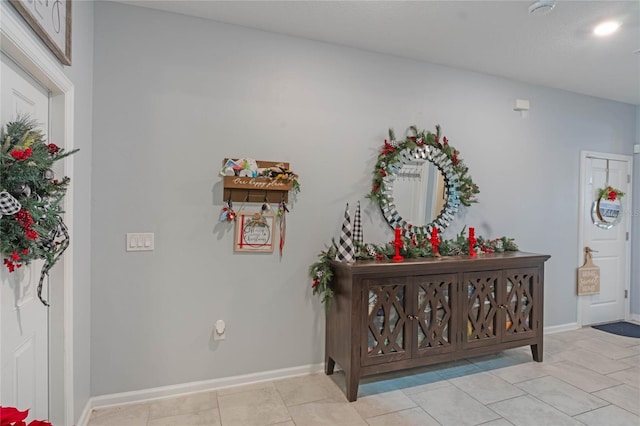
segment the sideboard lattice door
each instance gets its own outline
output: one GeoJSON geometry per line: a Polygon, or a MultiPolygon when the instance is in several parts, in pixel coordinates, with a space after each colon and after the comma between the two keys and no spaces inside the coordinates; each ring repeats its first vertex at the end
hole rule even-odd
{"type": "Polygon", "coordinates": [[[499,340],[501,334],[498,327],[500,323],[499,286],[501,275],[500,271],[491,271],[483,273],[464,274],[464,281],[463,292],[466,292],[466,302],[464,320],[467,324],[466,331],[463,341],[466,347],[481,346],[492,343],[499,340]]]}
{"type": "Polygon", "coordinates": [[[373,364],[395,360],[407,359],[411,357],[408,335],[410,326],[407,311],[407,292],[408,288],[407,284],[395,283],[391,280],[373,280],[365,282],[367,315],[365,316],[366,326],[362,329],[367,331],[364,337],[366,350],[362,355],[364,364],[373,364]]]}
{"type": "Polygon", "coordinates": [[[455,349],[455,325],[456,317],[453,313],[453,308],[457,295],[456,289],[457,283],[456,274],[449,274],[420,277],[415,277],[415,284],[417,288],[417,314],[414,322],[417,322],[417,336],[413,338],[417,344],[416,348],[418,355],[425,355],[449,352],[455,349]]]}
{"type": "Polygon", "coordinates": [[[537,331],[539,318],[535,318],[533,307],[539,302],[535,300],[538,283],[538,272],[536,268],[524,268],[526,269],[510,270],[506,270],[506,312],[505,335],[505,340],[512,340],[529,337],[537,331]]]}

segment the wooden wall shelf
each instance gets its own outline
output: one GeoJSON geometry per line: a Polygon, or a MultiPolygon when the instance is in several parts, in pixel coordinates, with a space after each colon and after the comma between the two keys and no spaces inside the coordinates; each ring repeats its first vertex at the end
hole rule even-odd
{"type": "MultiPolygon", "coordinates": [[[[227,201],[230,199],[234,202],[265,203],[278,203],[282,201],[288,204],[288,197],[289,191],[293,189],[293,181],[289,179],[282,179],[259,177],[223,176],[223,201],[227,201]]],[[[261,161],[257,161],[258,167],[261,168],[272,167],[278,165],[283,165],[287,170],[289,167],[289,163],[281,162],[261,161]]],[[[222,164],[226,164],[227,160],[226,158],[222,164]]]]}

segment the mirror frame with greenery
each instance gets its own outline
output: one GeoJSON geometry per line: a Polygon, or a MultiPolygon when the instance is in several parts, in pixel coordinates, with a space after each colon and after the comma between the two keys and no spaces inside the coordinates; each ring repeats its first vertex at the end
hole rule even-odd
{"type": "Polygon", "coordinates": [[[593,201],[591,212],[592,223],[596,226],[602,229],[610,229],[620,223],[623,217],[623,208],[621,200],[625,193],[620,190],[607,184],[604,188],[600,188],[597,193],[597,199],[593,201]],[[611,221],[612,216],[603,213],[612,206],[608,206],[605,208],[601,203],[603,202],[609,204],[617,205],[618,208],[613,210],[616,214],[611,221]]]}
{"type": "Polygon", "coordinates": [[[446,137],[441,138],[440,126],[436,125],[436,134],[429,131],[420,131],[414,126],[409,127],[407,137],[402,141],[396,141],[393,130],[389,128],[389,141],[385,140],[383,148],[377,158],[373,173],[373,182],[372,191],[366,196],[378,203],[385,219],[393,229],[401,227],[403,235],[408,237],[415,235],[429,235],[434,227],[442,232],[454,218],[460,204],[468,206],[477,201],[476,196],[480,191],[468,173],[468,168],[459,156],[460,152],[449,144],[446,137]],[[444,176],[447,200],[442,210],[435,219],[423,226],[418,226],[407,221],[399,213],[392,194],[393,185],[402,166],[419,159],[432,162],[444,176]]]}

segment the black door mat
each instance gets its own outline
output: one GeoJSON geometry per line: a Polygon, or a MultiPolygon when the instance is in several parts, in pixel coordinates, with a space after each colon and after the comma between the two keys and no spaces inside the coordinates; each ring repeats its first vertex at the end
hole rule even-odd
{"type": "Polygon", "coordinates": [[[592,326],[592,328],[596,329],[610,333],[623,336],[630,337],[640,338],[640,325],[622,321],[617,322],[599,325],[592,326]]]}

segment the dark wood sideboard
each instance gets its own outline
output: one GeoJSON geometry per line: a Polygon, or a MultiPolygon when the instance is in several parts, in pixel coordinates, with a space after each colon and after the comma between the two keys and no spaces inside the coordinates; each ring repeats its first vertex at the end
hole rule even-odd
{"type": "Polygon", "coordinates": [[[332,374],[336,363],[344,370],[346,378],[346,396],[349,401],[356,401],[360,377],[457,359],[492,353],[519,346],[530,345],[534,361],[541,362],[543,357],[543,298],[544,262],[551,256],[522,252],[507,252],[469,256],[456,256],[436,258],[406,259],[398,263],[387,261],[358,261],[352,264],[332,262],[334,274],[332,284],[335,294],[329,305],[326,317],[325,373],[332,374]]]}

